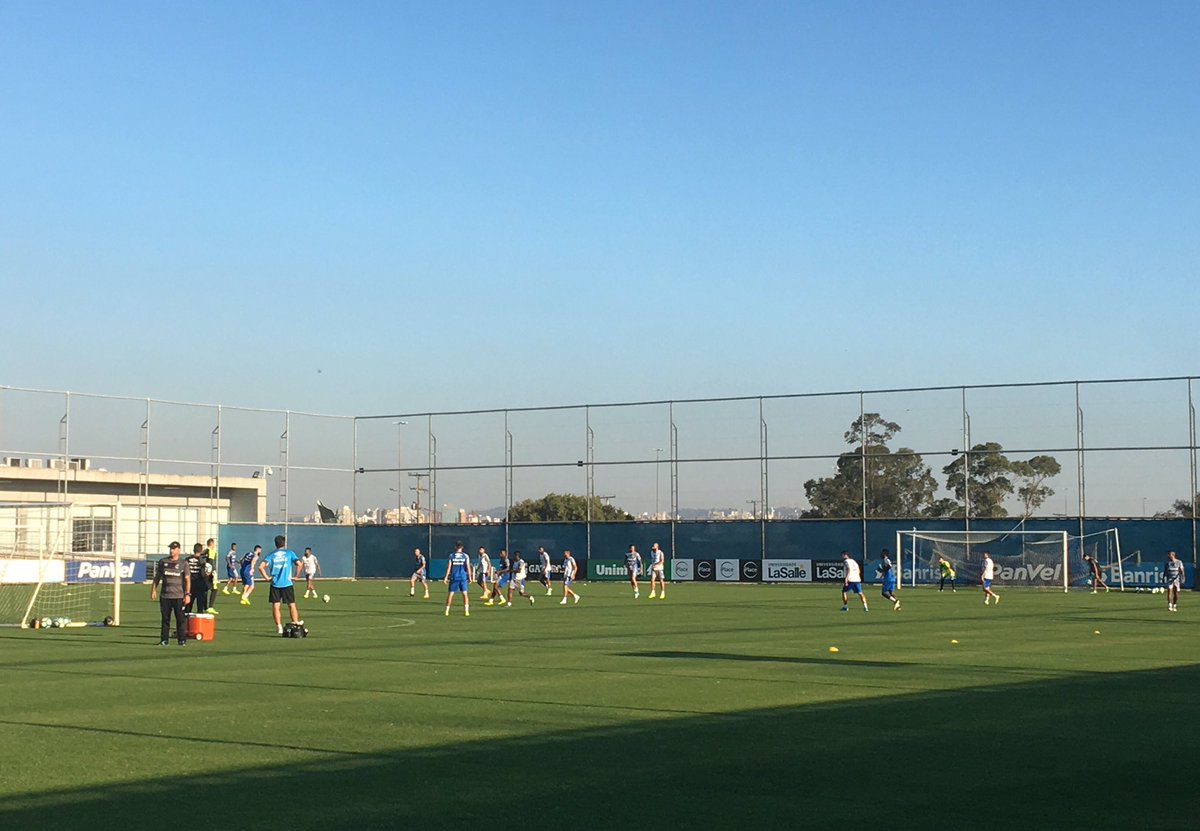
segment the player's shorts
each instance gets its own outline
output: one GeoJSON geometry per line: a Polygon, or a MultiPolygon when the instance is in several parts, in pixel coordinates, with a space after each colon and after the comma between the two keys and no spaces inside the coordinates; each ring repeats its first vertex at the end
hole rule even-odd
{"type": "Polygon", "coordinates": [[[316,574],[316,570],[310,571],[306,570],[302,573],[306,580],[311,580],[315,578],[316,574]]]}
{"type": "Polygon", "coordinates": [[[885,595],[893,593],[896,587],[896,580],[883,580],[881,592],[885,595]]]}
{"type": "Polygon", "coordinates": [[[564,577],[562,581],[565,587],[570,587],[574,581],[574,577],[564,577]]]}
{"type": "Polygon", "coordinates": [[[992,579],[982,579],[982,586],[985,590],[991,588],[992,583],[992,579]]]}
{"type": "Polygon", "coordinates": [[[247,566],[243,566],[240,570],[240,577],[243,584],[247,586],[253,586],[254,582],[253,572],[251,568],[247,566]]]}
{"type": "Polygon", "coordinates": [[[1171,589],[1180,590],[1182,587],[1182,578],[1176,578],[1166,582],[1166,588],[1171,589]]]}
{"type": "Polygon", "coordinates": [[[511,581],[512,583],[519,592],[524,593],[526,586],[526,578],[513,578],[511,581]]]}
{"type": "Polygon", "coordinates": [[[269,600],[270,603],[295,604],[294,586],[278,587],[273,585],[270,587],[269,600]]]}
{"type": "Polygon", "coordinates": [[[464,592],[468,591],[469,583],[465,575],[458,577],[451,577],[448,582],[448,591],[452,593],[455,592],[464,592]]]}
{"type": "Polygon", "coordinates": [[[627,576],[631,579],[638,576],[639,570],[634,567],[626,566],[627,576]]]}
{"type": "Polygon", "coordinates": [[[231,580],[239,578],[239,569],[236,567],[232,567],[226,564],[226,575],[227,579],[231,580]]]}
{"type": "Polygon", "coordinates": [[[416,581],[427,582],[426,573],[426,568],[420,568],[414,572],[412,576],[412,580],[416,581]]]}
{"type": "Polygon", "coordinates": [[[651,571],[652,575],[657,575],[660,579],[664,577],[665,573],[665,569],[663,565],[656,565],[651,567],[651,571]]]}
{"type": "Polygon", "coordinates": [[[847,582],[844,586],[844,591],[851,592],[855,594],[861,594],[862,592],[861,582],[847,582]]]}
{"type": "Polygon", "coordinates": [[[501,574],[497,581],[497,588],[503,588],[510,582],[511,578],[509,574],[505,573],[501,574]]]}

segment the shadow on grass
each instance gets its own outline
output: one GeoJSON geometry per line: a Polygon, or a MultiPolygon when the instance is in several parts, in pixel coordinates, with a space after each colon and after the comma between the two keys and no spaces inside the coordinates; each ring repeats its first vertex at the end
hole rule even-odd
{"type": "Polygon", "coordinates": [[[621,657],[667,659],[691,659],[736,662],[754,662],[794,664],[809,664],[827,666],[836,664],[860,667],[889,668],[904,666],[906,662],[893,662],[854,660],[832,657],[809,657],[754,655],[731,653],[676,651],[639,651],[633,652],[616,653],[621,657]]]}
{"type": "MultiPolygon", "coordinates": [[[[893,828],[1195,828],[1194,809],[1186,799],[1161,799],[1160,783],[1187,777],[1199,731],[1188,707],[1200,680],[1200,667],[1186,667],[824,704],[642,721],[604,729],[538,733],[518,738],[385,753],[296,753],[281,736],[279,755],[301,761],[204,775],[188,774],[185,759],[199,752],[220,752],[179,738],[160,738],[178,745],[180,770],[138,783],[19,795],[0,804],[0,827],[8,829],[159,829],[186,826],[202,793],[205,827],[286,829],[515,827],[524,828],[830,828],[851,823],[893,828]]],[[[107,761],[78,759],[80,766],[107,761]]]]}

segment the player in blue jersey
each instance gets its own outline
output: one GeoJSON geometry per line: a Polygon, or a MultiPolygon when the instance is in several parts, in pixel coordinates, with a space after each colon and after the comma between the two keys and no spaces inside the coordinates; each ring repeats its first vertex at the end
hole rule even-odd
{"type": "Polygon", "coordinates": [[[509,568],[509,575],[507,597],[507,602],[511,608],[513,587],[517,588],[519,595],[528,599],[532,606],[535,601],[533,596],[527,593],[526,586],[527,568],[520,551],[514,551],[509,568]]]}
{"type": "Polygon", "coordinates": [[[1167,560],[1164,565],[1163,578],[1166,585],[1168,611],[1173,612],[1177,611],[1178,596],[1186,575],[1183,562],[1178,559],[1175,551],[1169,551],[1167,560]]]}
{"type": "Polygon", "coordinates": [[[283,633],[280,608],[281,604],[286,603],[289,609],[290,621],[298,625],[304,623],[299,619],[294,592],[294,580],[298,578],[302,560],[294,551],[285,548],[286,538],[282,535],[277,535],[274,540],[276,549],[259,562],[258,569],[262,578],[270,580],[270,597],[273,619],[279,635],[283,633]]]}
{"type": "Polygon", "coordinates": [[[876,573],[881,577],[882,586],[881,591],[883,597],[893,603],[894,611],[900,611],[900,601],[894,593],[896,586],[896,576],[888,549],[883,549],[881,553],[881,562],[876,573]]]}
{"type": "Polygon", "coordinates": [[[413,554],[416,565],[414,571],[410,578],[410,597],[415,596],[415,585],[418,580],[423,584],[424,592],[423,599],[429,599],[429,589],[427,575],[427,564],[426,559],[419,548],[415,548],[413,554]]]}
{"type": "Polygon", "coordinates": [[[254,589],[254,566],[262,550],[260,545],[255,545],[252,550],[242,557],[240,565],[240,575],[243,586],[240,604],[248,606],[250,602],[249,598],[254,589]]]}
{"type": "Polygon", "coordinates": [[[501,549],[498,555],[498,564],[493,571],[493,583],[489,599],[485,603],[486,607],[495,604],[502,606],[508,602],[503,595],[503,591],[509,581],[511,568],[509,559],[506,549],[501,549]]]}
{"type": "Polygon", "coordinates": [[[640,554],[636,549],[635,545],[630,544],[628,552],[625,555],[625,566],[635,600],[639,597],[638,577],[642,575],[643,571],[643,562],[640,554]]]}
{"type": "Polygon", "coordinates": [[[235,586],[239,576],[240,556],[237,551],[237,543],[232,543],[225,559],[226,571],[226,583],[222,589],[222,593],[227,595],[234,591],[235,586]]]}
{"type": "Polygon", "coordinates": [[[563,555],[564,556],[562,568],[563,588],[563,597],[559,605],[567,605],[569,596],[573,597],[575,603],[579,602],[580,596],[572,589],[578,566],[570,550],[564,550],[563,555]]]}
{"type": "Polygon", "coordinates": [[[473,577],[472,568],[469,555],[465,554],[463,542],[459,541],[455,543],[455,551],[450,555],[445,576],[443,582],[448,586],[448,591],[444,614],[449,616],[453,598],[455,592],[461,592],[463,600],[465,616],[469,616],[469,587],[473,577]]]}
{"type": "Polygon", "coordinates": [[[549,596],[553,594],[551,579],[551,557],[546,551],[544,547],[539,547],[538,552],[540,567],[541,565],[542,575],[539,581],[546,587],[546,595],[549,596]]]}
{"type": "Polygon", "coordinates": [[[653,543],[651,547],[650,558],[651,591],[649,596],[650,600],[656,597],[655,585],[657,580],[659,591],[659,598],[665,601],[665,556],[658,543],[653,543]]]}

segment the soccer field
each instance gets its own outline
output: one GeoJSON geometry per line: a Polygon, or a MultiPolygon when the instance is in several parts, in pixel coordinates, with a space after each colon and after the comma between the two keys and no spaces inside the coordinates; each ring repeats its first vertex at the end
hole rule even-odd
{"type": "Polygon", "coordinates": [[[1185,592],[1179,613],[1169,615],[1162,595],[1003,590],[1000,607],[984,607],[978,590],[905,590],[897,613],[871,589],[872,611],[840,611],[839,587],[672,585],[667,601],[634,599],[622,584],[584,584],[580,605],[564,607],[534,586],[537,603],[443,615],[444,588],[436,582],[428,602],[408,597],[406,582],[323,583],[333,602],[301,601],[310,638],[292,641],[275,636],[263,588],[247,609],[222,596],[215,641],[158,647],[157,608],[142,585],[126,590],[120,629],[0,630],[0,827],[11,829],[484,827],[825,827],[856,825],[884,828],[1194,828],[1189,798],[1198,734],[1192,700],[1200,685],[1199,598],[1185,592]]]}

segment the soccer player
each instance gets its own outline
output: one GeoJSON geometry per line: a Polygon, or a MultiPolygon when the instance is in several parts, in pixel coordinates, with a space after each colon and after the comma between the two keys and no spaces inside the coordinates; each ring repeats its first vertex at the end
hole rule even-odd
{"type": "Polygon", "coordinates": [[[424,590],[424,595],[423,599],[429,599],[429,592],[427,576],[427,566],[426,559],[419,548],[415,548],[413,553],[416,564],[416,568],[414,572],[410,577],[410,597],[415,596],[415,585],[418,580],[423,584],[424,590]]]}
{"type": "Polygon", "coordinates": [[[511,563],[508,584],[507,601],[511,609],[513,587],[517,587],[519,595],[528,599],[532,606],[535,602],[533,596],[526,593],[526,579],[527,573],[526,564],[523,559],[520,551],[514,551],[511,563]]]}
{"type": "Polygon", "coordinates": [[[542,573],[540,581],[546,588],[546,595],[549,596],[553,594],[551,579],[551,557],[543,547],[539,547],[538,552],[542,573]]]}
{"type": "Polygon", "coordinates": [[[310,547],[306,547],[302,559],[302,572],[306,579],[306,589],[304,598],[307,599],[311,598],[316,599],[318,595],[315,589],[314,578],[321,575],[320,567],[318,559],[310,547]]]}
{"type": "Polygon", "coordinates": [[[180,559],[180,542],[171,542],[168,556],[159,560],[156,565],[150,596],[151,600],[159,599],[161,615],[160,646],[167,645],[172,615],[175,620],[178,645],[182,646],[186,644],[186,627],[184,613],[185,606],[192,600],[191,593],[190,573],[186,562],[180,559]],[[160,583],[162,587],[161,599],[156,597],[160,583]]]}
{"type": "Polygon", "coordinates": [[[478,550],[478,560],[475,573],[477,582],[482,591],[480,600],[485,601],[489,600],[491,594],[490,583],[492,576],[492,567],[490,557],[486,551],[485,547],[480,546],[478,550]]]}
{"type": "Polygon", "coordinates": [[[276,549],[259,562],[258,570],[264,580],[269,579],[271,583],[269,600],[272,606],[272,614],[278,635],[283,633],[280,605],[284,603],[288,605],[290,619],[293,624],[303,624],[299,618],[295,600],[293,580],[299,578],[301,560],[292,550],[285,548],[286,538],[282,535],[277,535],[274,539],[276,549]]]}
{"type": "Polygon", "coordinates": [[[208,591],[204,573],[205,559],[203,555],[205,550],[201,543],[195,543],[193,549],[193,553],[184,560],[189,573],[189,583],[190,595],[186,607],[187,614],[200,613],[204,612],[208,591]]]}
{"type": "Polygon", "coordinates": [[[638,577],[644,573],[643,562],[640,554],[636,549],[635,545],[630,544],[628,552],[625,555],[625,565],[635,600],[639,597],[638,577]]]}
{"type": "Polygon", "coordinates": [[[1083,560],[1088,564],[1090,571],[1090,581],[1092,585],[1092,594],[1098,593],[1098,587],[1103,587],[1107,593],[1109,589],[1104,579],[1100,568],[1096,560],[1088,553],[1083,553],[1083,560]]]}
{"type": "Polygon", "coordinates": [[[578,604],[580,597],[572,588],[574,579],[577,572],[577,564],[570,550],[563,550],[564,557],[562,569],[563,581],[563,597],[559,605],[567,605],[567,600],[568,596],[573,597],[573,602],[578,604]]]}
{"type": "Polygon", "coordinates": [[[216,540],[210,537],[206,543],[206,549],[204,555],[205,564],[204,568],[207,580],[206,612],[215,615],[220,613],[215,609],[215,601],[218,593],[219,573],[219,567],[216,552],[216,540]]]}
{"type": "Polygon", "coordinates": [[[656,595],[655,587],[656,581],[660,590],[659,596],[661,600],[665,600],[665,556],[658,543],[653,543],[650,552],[650,564],[651,586],[650,599],[654,599],[656,595]]]}
{"type": "Polygon", "coordinates": [[[994,562],[991,558],[989,552],[985,551],[983,553],[981,583],[984,593],[984,605],[988,605],[991,599],[995,600],[997,606],[1000,601],[1000,596],[992,590],[991,586],[994,576],[994,562]]]}
{"type": "Polygon", "coordinates": [[[885,548],[881,553],[881,563],[879,567],[879,574],[882,579],[882,596],[892,602],[894,611],[900,611],[900,600],[893,594],[896,587],[896,576],[890,556],[889,550],[885,548]]]}
{"type": "Polygon", "coordinates": [[[226,569],[226,584],[222,589],[222,593],[227,595],[234,591],[234,587],[238,579],[239,562],[240,558],[237,551],[237,544],[232,542],[229,552],[227,552],[225,561],[226,569]]]}
{"type": "Polygon", "coordinates": [[[956,572],[952,564],[940,555],[938,558],[938,565],[940,572],[939,592],[943,591],[948,579],[950,583],[952,592],[956,593],[955,582],[956,572]]]}
{"type": "Polygon", "coordinates": [[[465,616],[469,616],[469,586],[473,578],[469,555],[464,552],[464,544],[458,540],[455,544],[455,551],[450,555],[445,576],[443,582],[449,587],[444,612],[445,616],[449,616],[453,598],[456,591],[462,594],[465,616]]]}
{"type": "Polygon", "coordinates": [[[1168,551],[1168,558],[1164,566],[1163,579],[1166,584],[1168,611],[1173,612],[1177,611],[1177,606],[1179,591],[1185,578],[1184,563],[1177,558],[1176,551],[1168,551]]]}
{"type": "Polygon", "coordinates": [[[494,580],[489,600],[485,602],[485,606],[490,606],[494,603],[504,606],[507,602],[503,594],[504,589],[510,580],[511,574],[510,561],[506,549],[501,549],[498,556],[498,566],[494,571],[493,576],[494,580]]]}
{"type": "Polygon", "coordinates": [[[240,601],[241,605],[250,606],[249,598],[254,589],[254,568],[262,549],[261,545],[255,545],[252,550],[243,556],[240,565],[240,575],[243,586],[240,601]]]}
{"type": "Polygon", "coordinates": [[[848,612],[848,597],[850,592],[856,594],[860,599],[864,612],[869,612],[868,601],[862,590],[862,578],[860,566],[846,551],[842,551],[842,556],[844,563],[844,579],[842,595],[843,603],[841,611],[848,612]]]}

